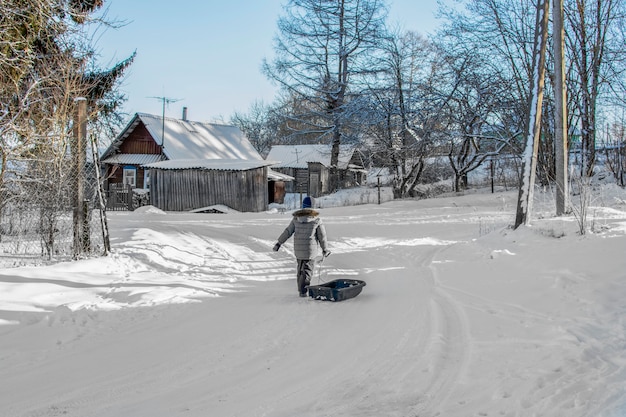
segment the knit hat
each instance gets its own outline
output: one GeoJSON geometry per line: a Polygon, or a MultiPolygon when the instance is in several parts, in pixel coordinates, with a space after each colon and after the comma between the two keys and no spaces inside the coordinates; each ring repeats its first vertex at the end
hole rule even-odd
{"type": "Polygon", "coordinates": [[[313,207],[313,203],[312,199],[308,196],[303,199],[302,206],[303,210],[305,208],[311,208],[313,207]]]}

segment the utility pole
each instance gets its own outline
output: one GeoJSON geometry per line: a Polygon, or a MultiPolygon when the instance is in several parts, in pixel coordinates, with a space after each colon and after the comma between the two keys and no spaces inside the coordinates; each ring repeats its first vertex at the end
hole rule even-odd
{"type": "MultiPolygon", "coordinates": [[[[298,176],[296,173],[296,190],[294,190],[299,192],[299,196],[300,202],[299,207],[303,206],[302,205],[303,197],[303,189],[304,184],[299,183],[298,176]]],[[[299,164],[299,154],[301,151],[296,147],[291,153],[295,153],[296,157],[296,164],[299,164]]],[[[308,183],[307,185],[307,191],[308,189],[308,183]]]]}
{"type": "Polygon", "coordinates": [[[76,259],[89,250],[89,230],[87,220],[87,203],[85,200],[85,174],[86,152],[87,126],[87,100],[82,97],[75,99],[77,107],[74,123],[73,153],[74,171],[76,176],[75,185],[73,206],[73,257],[76,259]]]}
{"type": "Polygon", "coordinates": [[[553,0],[553,45],[555,60],[555,136],[556,192],[556,215],[561,216],[565,214],[569,211],[569,192],[568,169],[568,137],[566,87],[565,82],[564,47],[563,0],[553,0]]]}
{"type": "Polygon", "coordinates": [[[522,180],[520,186],[514,229],[523,224],[529,225],[534,196],[534,188],[536,173],[538,151],[541,132],[541,122],[542,108],[545,80],[545,67],[549,19],[549,0],[539,0],[537,4],[537,11],[533,57],[533,67],[526,128],[526,143],[522,161],[522,180]]]}

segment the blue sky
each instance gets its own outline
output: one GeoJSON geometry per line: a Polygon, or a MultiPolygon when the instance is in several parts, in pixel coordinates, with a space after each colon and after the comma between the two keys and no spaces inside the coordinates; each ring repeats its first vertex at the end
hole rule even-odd
{"type": "MultiPolygon", "coordinates": [[[[189,120],[205,121],[228,120],[235,111],[246,113],[255,100],[272,103],[276,88],[259,72],[262,60],[273,56],[272,41],[277,31],[276,22],[286,0],[236,0],[222,1],[212,0],[192,2],[192,6],[184,6],[190,3],[167,0],[109,0],[105,2],[108,20],[126,21],[126,26],[99,33],[95,41],[101,56],[101,65],[107,66],[137,51],[137,56],[120,89],[129,98],[123,110],[131,116],[135,111],[161,115],[163,102],[153,97],[166,97],[177,100],[166,105],[166,116],[181,118],[183,107],[187,107],[189,120]]],[[[390,0],[389,23],[425,34],[433,30],[438,23],[434,17],[437,7],[437,0],[390,0]]]]}

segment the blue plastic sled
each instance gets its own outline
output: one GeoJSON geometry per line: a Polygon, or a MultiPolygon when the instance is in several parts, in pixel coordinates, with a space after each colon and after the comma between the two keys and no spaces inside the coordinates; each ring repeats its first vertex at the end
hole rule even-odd
{"type": "Polygon", "coordinates": [[[308,286],[308,295],[317,300],[341,301],[355,297],[362,292],[362,288],[366,285],[365,281],[349,279],[338,279],[320,285],[308,286]]]}

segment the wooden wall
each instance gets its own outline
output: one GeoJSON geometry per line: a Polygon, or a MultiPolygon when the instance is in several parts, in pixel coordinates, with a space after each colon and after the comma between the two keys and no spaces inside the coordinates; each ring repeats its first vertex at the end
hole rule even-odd
{"type": "MultiPolygon", "coordinates": [[[[119,153],[126,154],[162,154],[161,148],[153,139],[143,123],[139,123],[121,145],[119,149],[119,153]]],[[[123,171],[124,165],[115,165],[107,164],[104,176],[110,184],[123,183],[123,171]]],[[[137,169],[135,188],[145,188],[144,179],[144,168],[140,166],[135,166],[137,169]]]]}
{"type": "Polygon", "coordinates": [[[329,190],[330,182],[330,170],[322,164],[318,163],[308,163],[309,183],[309,194],[313,197],[318,197],[323,195],[328,194],[329,190]]]}
{"type": "Polygon", "coordinates": [[[161,148],[153,139],[143,123],[139,123],[121,145],[119,151],[126,154],[162,154],[161,148]]]}
{"type": "Polygon", "coordinates": [[[267,168],[263,167],[245,171],[230,171],[195,169],[173,170],[150,169],[150,176],[151,180],[150,193],[151,204],[165,211],[186,211],[221,204],[242,212],[259,212],[267,209],[268,199],[267,168]]]}
{"type": "Polygon", "coordinates": [[[285,191],[288,193],[308,193],[309,177],[308,168],[294,168],[284,167],[276,168],[271,168],[277,172],[279,172],[294,177],[295,180],[293,181],[286,182],[286,186],[285,191]]]}

